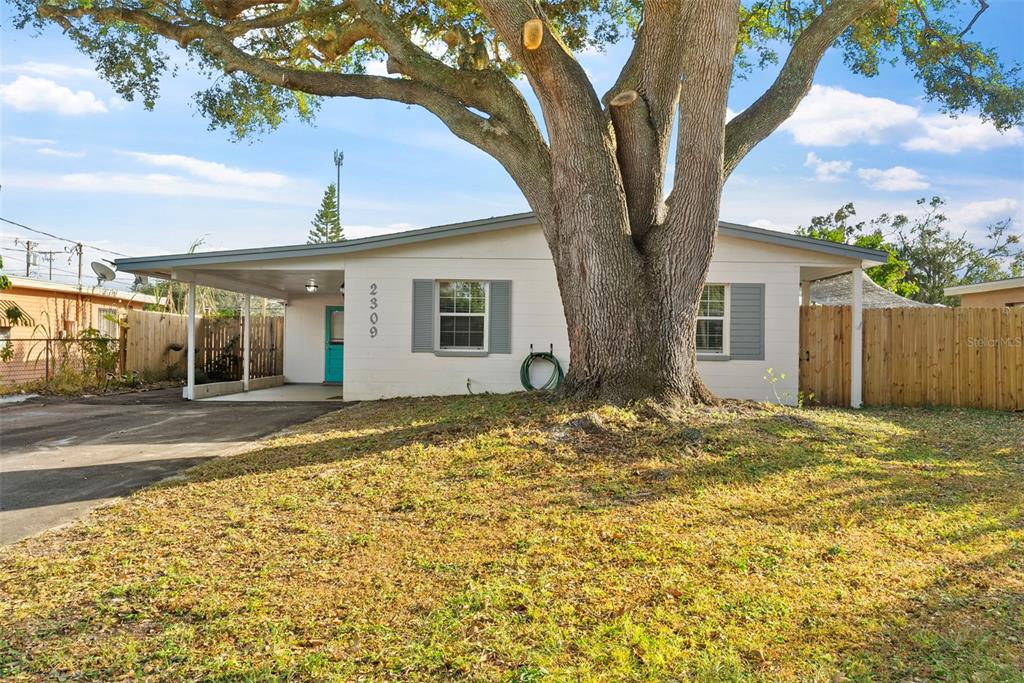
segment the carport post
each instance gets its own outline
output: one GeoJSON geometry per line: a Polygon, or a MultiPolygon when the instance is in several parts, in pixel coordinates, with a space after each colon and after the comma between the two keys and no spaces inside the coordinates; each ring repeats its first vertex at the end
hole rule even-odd
{"type": "Polygon", "coordinates": [[[851,273],[852,284],[851,289],[852,328],[851,333],[851,408],[862,408],[863,369],[863,268],[854,268],[851,273]]]}
{"type": "Polygon", "coordinates": [[[185,394],[186,400],[194,400],[195,378],[195,341],[196,331],[195,327],[196,319],[196,294],[195,290],[196,286],[194,282],[188,283],[187,310],[188,315],[187,340],[187,384],[185,394]]]}
{"type": "Polygon", "coordinates": [[[245,294],[243,304],[243,391],[248,392],[250,381],[250,328],[251,306],[251,294],[245,294]]]}

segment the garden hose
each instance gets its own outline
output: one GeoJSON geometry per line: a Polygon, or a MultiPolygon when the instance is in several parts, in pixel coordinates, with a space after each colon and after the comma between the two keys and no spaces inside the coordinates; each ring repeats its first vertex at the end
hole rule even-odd
{"type": "Polygon", "coordinates": [[[558,360],[552,352],[531,352],[522,363],[520,371],[520,377],[522,385],[527,391],[542,390],[557,390],[562,386],[564,379],[564,373],[558,360]],[[551,375],[548,379],[542,386],[538,387],[533,386],[530,376],[530,372],[532,365],[536,360],[543,360],[553,364],[553,369],[551,375]]]}

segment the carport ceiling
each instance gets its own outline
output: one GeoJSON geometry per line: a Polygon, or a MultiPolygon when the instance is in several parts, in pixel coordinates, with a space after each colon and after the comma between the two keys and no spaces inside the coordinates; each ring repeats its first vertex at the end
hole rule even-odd
{"type": "Polygon", "coordinates": [[[309,296],[305,289],[307,282],[311,279],[315,280],[318,286],[318,294],[338,293],[344,279],[344,271],[315,269],[309,270],[274,270],[222,269],[196,269],[177,272],[178,279],[228,290],[287,300],[309,296]]]}

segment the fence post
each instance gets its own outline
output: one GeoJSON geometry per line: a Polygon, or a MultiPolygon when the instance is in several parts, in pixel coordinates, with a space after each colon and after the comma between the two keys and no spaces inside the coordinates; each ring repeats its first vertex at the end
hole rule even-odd
{"type": "Polygon", "coordinates": [[[125,324],[119,327],[119,374],[123,376],[127,374],[127,355],[128,333],[128,328],[125,324]]]}
{"type": "Polygon", "coordinates": [[[850,381],[850,404],[852,408],[861,408],[863,403],[862,399],[863,391],[863,268],[854,268],[851,272],[851,339],[850,350],[851,354],[850,363],[851,374],[850,381]]]}

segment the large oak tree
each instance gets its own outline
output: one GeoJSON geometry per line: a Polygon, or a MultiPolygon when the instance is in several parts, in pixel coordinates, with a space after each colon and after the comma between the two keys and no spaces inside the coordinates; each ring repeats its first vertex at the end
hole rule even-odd
{"type": "Polygon", "coordinates": [[[713,252],[723,183],[748,152],[786,121],[807,93],[822,55],[836,45],[852,71],[871,76],[892,59],[910,64],[928,97],[949,113],[975,111],[1001,129],[1021,123],[1024,101],[1017,66],[1006,66],[970,36],[988,5],[982,0],[480,0],[17,0],[21,26],[57,22],[122,95],[153,107],[160,79],[168,69],[166,45],[185,49],[193,65],[217,78],[195,101],[210,120],[241,137],[276,127],[288,114],[310,119],[324,97],[380,98],[424,107],[442,120],[453,133],[495,157],[515,180],[542,224],[556,267],[571,346],[569,391],[619,400],[652,396],[669,399],[702,400],[711,398],[696,372],[695,319],[697,304],[713,252]],[[573,53],[631,36],[633,49],[612,90],[598,94],[573,53]],[[755,68],[777,68],[778,76],[760,98],[726,123],[726,102],[736,74],[755,68]],[[519,88],[523,76],[539,102],[543,121],[538,121],[519,88]],[[365,64],[384,59],[391,77],[365,74],[365,64]]]}

